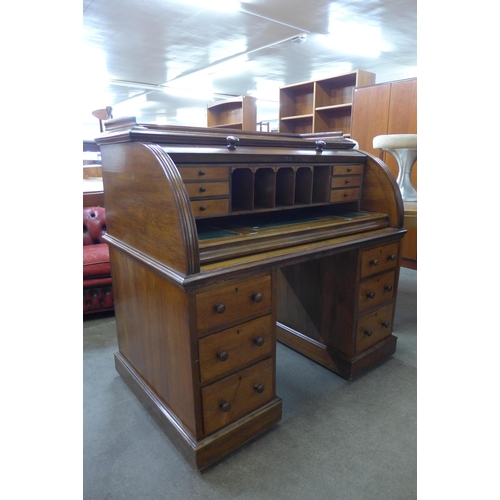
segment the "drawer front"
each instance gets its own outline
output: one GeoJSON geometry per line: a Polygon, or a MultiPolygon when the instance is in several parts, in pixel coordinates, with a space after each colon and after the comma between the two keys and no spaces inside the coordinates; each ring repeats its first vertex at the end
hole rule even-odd
{"type": "Polygon", "coordinates": [[[396,266],[398,261],[398,254],[399,242],[394,243],[362,251],[361,273],[361,277],[365,277],[385,270],[390,269],[396,266]]]}
{"type": "Polygon", "coordinates": [[[219,200],[205,200],[191,201],[191,206],[195,217],[203,217],[219,215],[224,215],[228,214],[229,210],[229,199],[221,199],[219,200]]]}
{"type": "Polygon", "coordinates": [[[210,335],[199,340],[200,379],[202,383],[206,381],[236,370],[253,362],[262,357],[271,355],[274,338],[274,327],[271,314],[217,333],[210,335]]]}
{"type": "Polygon", "coordinates": [[[393,304],[389,304],[373,312],[360,317],[357,323],[356,345],[355,352],[357,353],[361,352],[392,334],[393,304]]]}
{"type": "Polygon", "coordinates": [[[272,359],[266,359],[202,389],[203,420],[205,433],[209,434],[235,421],[272,400],[274,396],[274,365],[272,359]]]}
{"type": "Polygon", "coordinates": [[[330,193],[330,202],[342,202],[349,201],[358,200],[360,195],[360,188],[350,188],[348,189],[344,189],[332,190],[330,193]]]}
{"type": "Polygon", "coordinates": [[[217,167],[205,166],[201,165],[196,167],[180,167],[179,171],[183,181],[192,181],[212,180],[229,181],[229,171],[228,167],[217,167]]]}
{"type": "Polygon", "coordinates": [[[332,169],[332,175],[337,175],[354,174],[359,175],[363,173],[363,164],[359,164],[357,165],[334,165],[332,169]]]}
{"type": "Polygon", "coordinates": [[[242,319],[250,315],[258,313],[269,313],[272,305],[271,288],[271,275],[261,277],[252,279],[233,283],[233,284],[199,293],[196,296],[197,329],[200,331],[211,328],[223,324],[242,319]]]}
{"type": "Polygon", "coordinates": [[[223,196],[229,196],[229,182],[195,182],[185,184],[185,187],[190,198],[204,197],[223,196]]]}
{"type": "Polygon", "coordinates": [[[358,306],[360,312],[376,307],[388,301],[393,299],[394,295],[395,279],[395,270],[382,275],[374,277],[360,283],[358,306]]]}
{"type": "Polygon", "coordinates": [[[340,176],[332,177],[331,182],[331,188],[357,187],[361,185],[361,175],[354,175],[352,176],[340,176]]]}

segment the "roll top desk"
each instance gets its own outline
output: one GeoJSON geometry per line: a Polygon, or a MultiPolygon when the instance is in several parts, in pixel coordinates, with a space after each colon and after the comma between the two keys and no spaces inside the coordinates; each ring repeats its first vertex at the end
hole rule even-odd
{"type": "Polygon", "coordinates": [[[349,380],[395,353],[397,339],[392,333],[400,263],[401,240],[406,231],[403,227],[403,204],[396,182],[384,163],[369,154],[353,149],[353,143],[338,133],[294,135],[235,131],[136,124],[134,117],[106,121],[106,130],[96,141],[101,147],[105,204],[112,271],[118,343],[115,368],[196,470],[203,469],[280,422],[282,402],[276,392],[276,340],[288,346],[349,380]]]}

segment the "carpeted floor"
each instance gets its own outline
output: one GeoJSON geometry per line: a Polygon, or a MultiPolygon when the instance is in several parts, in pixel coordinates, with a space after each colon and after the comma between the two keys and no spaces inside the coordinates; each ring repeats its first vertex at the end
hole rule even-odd
{"type": "Polygon", "coordinates": [[[83,443],[84,500],[208,499],[291,500],[411,500],[417,498],[417,272],[402,267],[394,328],[398,341],[395,356],[351,383],[281,344],[277,348],[277,393],[283,400],[283,419],[277,426],[202,473],[194,472],[115,371],[113,354],[117,349],[114,315],[85,319],[83,323],[84,388],[83,443]]]}

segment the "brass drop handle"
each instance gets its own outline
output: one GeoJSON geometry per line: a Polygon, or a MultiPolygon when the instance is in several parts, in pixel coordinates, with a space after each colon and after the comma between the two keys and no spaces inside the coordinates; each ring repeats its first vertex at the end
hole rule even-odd
{"type": "Polygon", "coordinates": [[[255,389],[257,393],[263,393],[265,388],[264,387],[262,384],[258,383],[254,385],[254,389],[255,389]]]}
{"type": "Polygon", "coordinates": [[[374,259],[370,260],[370,265],[375,266],[379,265],[378,264],[378,260],[377,259],[374,259]]]}
{"type": "Polygon", "coordinates": [[[366,295],[367,298],[372,299],[375,297],[375,292],[367,292],[366,295]]]}
{"type": "Polygon", "coordinates": [[[220,409],[224,412],[228,412],[231,408],[231,407],[230,403],[229,403],[224,400],[222,400],[219,405],[220,409]]]}
{"type": "Polygon", "coordinates": [[[216,304],[215,309],[217,313],[221,314],[225,312],[226,308],[224,304],[220,303],[218,304],[216,304]]]}
{"type": "Polygon", "coordinates": [[[218,351],[216,355],[219,360],[221,361],[225,361],[227,360],[229,356],[227,352],[222,350],[220,351],[218,351]]]}
{"type": "Polygon", "coordinates": [[[261,293],[255,293],[252,295],[252,299],[256,302],[258,303],[262,301],[263,299],[263,294],[261,293]]]}
{"type": "Polygon", "coordinates": [[[199,173],[200,176],[204,176],[205,175],[205,171],[204,170],[200,170],[199,173]]]}
{"type": "Polygon", "coordinates": [[[397,260],[396,259],[396,255],[394,254],[392,254],[388,256],[388,260],[393,261],[397,260]]]}
{"type": "Polygon", "coordinates": [[[383,323],[382,321],[382,326],[386,328],[388,328],[390,325],[390,323],[386,321],[384,321],[383,323]]]}
{"type": "Polygon", "coordinates": [[[265,341],[263,337],[257,337],[254,339],[254,343],[258,346],[263,346],[265,341]]]}
{"type": "Polygon", "coordinates": [[[205,192],[206,190],[207,189],[203,186],[201,186],[199,190],[201,191],[199,192],[205,192]]]}
{"type": "Polygon", "coordinates": [[[384,288],[385,290],[390,292],[391,290],[392,292],[393,286],[391,285],[385,285],[384,288]]]}
{"type": "Polygon", "coordinates": [[[365,335],[370,336],[374,333],[373,332],[372,330],[365,330],[364,333],[365,335]]]}

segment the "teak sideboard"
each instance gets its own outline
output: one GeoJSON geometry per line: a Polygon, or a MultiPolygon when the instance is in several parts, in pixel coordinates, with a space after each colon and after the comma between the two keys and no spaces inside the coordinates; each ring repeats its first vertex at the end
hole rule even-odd
{"type": "Polygon", "coordinates": [[[353,143],[340,133],[296,135],[241,132],[219,129],[141,125],[133,117],[106,121],[106,130],[97,140],[101,148],[104,191],[115,303],[118,349],[114,361],[118,372],[146,407],[155,414],[164,430],[195,469],[202,470],[281,421],[282,401],[276,393],[276,339],[349,380],[395,353],[397,339],[392,333],[400,264],[401,240],[404,234],[401,194],[385,163],[373,156],[353,149],[353,143]]]}

